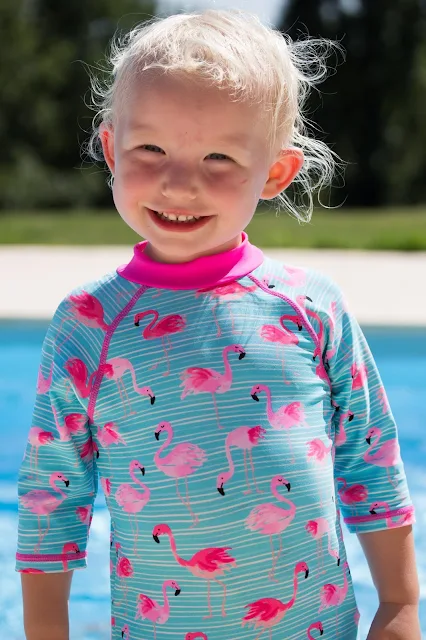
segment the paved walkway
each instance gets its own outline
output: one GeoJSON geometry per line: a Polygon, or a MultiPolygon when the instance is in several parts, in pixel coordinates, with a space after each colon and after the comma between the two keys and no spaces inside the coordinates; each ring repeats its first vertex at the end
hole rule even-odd
{"type": "MultiPolygon", "coordinates": [[[[266,254],[289,264],[316,268],[333,278],[340,286],[359,322],[365,325],[387,325],[426,326],[426,253],[373,252],[330,250],[284,250],[265,250],[266,254]]],[[[0,246],[0,318],[50,318],[62,298],[74,287],[101,276],[128,261],[132,254],[131,247],[70,247],[16,246],[0,246]]]]}

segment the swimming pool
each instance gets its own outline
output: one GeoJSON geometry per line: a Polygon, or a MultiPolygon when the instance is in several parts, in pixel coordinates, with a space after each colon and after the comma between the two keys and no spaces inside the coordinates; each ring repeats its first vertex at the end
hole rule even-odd
{"type": "MultiPolygon", "coordinates": [[[[0,322],[0,538],[0,638],[10,640],[24,640],[19,576],[14,570],[17,518],[16,481],[17,469],[21,461],[35,395],[35,385],[42,341],[46,328],[46,323],[28,321],[0,322]]],[[[394,414],[399,425],[401,448],[410,487],[417,513],[416,540],[418,562],[422,591],[421,619],[423,635],[426,639],[426,493],[426,429],[424,414],[426,395],[426,329],[363,328],[382,376],[394,414]]],[[[89,546],[89,566],[87,570],[75,572],[70,605],[71,640],[109,640],[109,519],[102,494],[97,499],[89,546]]],[[[377,605],[377,600],[367,566],[355,536],[347,534],[345,538],[361,616],[360,638],[364,640],[377,605]]]]}

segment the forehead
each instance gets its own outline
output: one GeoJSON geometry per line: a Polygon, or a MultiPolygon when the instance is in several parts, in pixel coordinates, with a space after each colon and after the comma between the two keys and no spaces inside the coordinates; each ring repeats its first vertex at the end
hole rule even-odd
{"type": "Polygon", "coordinates": [[[135,79],[127,89],[125,97],[120,106],[116,126],[129,132],[145,134],[159,132],[172,133],[176,136],[191,137],[195,141],[205,138],[206,134],[226,139],[231,143],[246,146],[252,144],[254,139],[266,140],[267,124],[260,106],[252,104],[247,101],[234,101],[229,92],[210,85],[205,81],[167,74],[145,72],[139,79],[135,79]]]}

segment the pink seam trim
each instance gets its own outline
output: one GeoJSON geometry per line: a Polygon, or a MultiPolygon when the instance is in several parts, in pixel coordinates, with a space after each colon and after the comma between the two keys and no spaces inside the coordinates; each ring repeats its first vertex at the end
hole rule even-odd
{"type": "Polygon", "coordinates": [[[392,511],[361,516],[352,516],[343,518],[346,524],[353,524],[365,522],[369,522],[373,520],[378,520],[391,518],[409,513],[414,513],[414,506],[409,506],[392,511]]]}
{"type": "MultiPolygon", "coordinates": [[[[301,309],[289,298],[280,292],[276,291],[270,289],[254,276],[250,274],[248,277],[261,289],[266,293],[280,298],[288,303],[294,310],[300,318],[305,327],[313,340],[316,347],[318,347],[321,354],[321,346],[318,337],[308,319],[303,309],[301,309]]],[[[328,380],[331,388],[331,382],[327,373],[324,366],[324,370],[328,380]]]]}
{"type": "Polygon", "coordinates": [[[103,376],[102,368],[106,361],[110,343],[114,332],[122,320],[129,312],[139,299],[144,292],[150,287],[143,285],[137,291],[126,305],[113,320],[109,326],[104,339],[101,351],[99,365],[93,386],[91,392],[89,400],[87,412],[90,424],[93,420],[96,402],[103,376]]]}
{"type": "Polygon", "coordinates": [[[73,560],[78,560],[86,558],[88,552],[85,551],[77,553],[55,554],[40,554],[42,555],[34,554],[26,554],[16,553],[16,560],[26,562],[48,562],[65,561],[69,562],[73,560]]]}

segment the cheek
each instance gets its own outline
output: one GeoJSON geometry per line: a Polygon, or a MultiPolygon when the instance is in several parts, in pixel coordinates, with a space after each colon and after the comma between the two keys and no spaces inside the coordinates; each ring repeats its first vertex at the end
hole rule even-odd
{"type": "Polygon", "coordinates": [[[246,176],[242,176],[238,170],[234,172],[222,173],[219,172],[210,174],[206,181],[212,191],[216,193],[228,198],[239,199],[252,189],[250,178],[246,176]]]}
{"type": "Polygon", "coordinates": [[[155,173],[152,167],[142,166],[136,162],[123,162],[120,166],[117,176],[124,188],[133,190],[134,189],[143,189],[145,185],[152,183],[155,173]]]}

